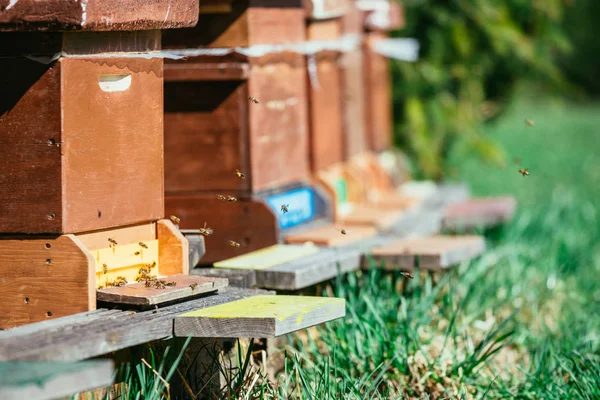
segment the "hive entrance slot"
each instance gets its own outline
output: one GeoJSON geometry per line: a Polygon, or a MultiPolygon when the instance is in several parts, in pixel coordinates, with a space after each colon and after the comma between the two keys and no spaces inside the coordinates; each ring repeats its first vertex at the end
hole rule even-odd
{"type": "Polygon", "coordinates": [[[119,92],[127,90],[131,85],[132,78],[130,74],[101,74],[98,79],[98,83],[101,90],[105,92],[119,92]]]}

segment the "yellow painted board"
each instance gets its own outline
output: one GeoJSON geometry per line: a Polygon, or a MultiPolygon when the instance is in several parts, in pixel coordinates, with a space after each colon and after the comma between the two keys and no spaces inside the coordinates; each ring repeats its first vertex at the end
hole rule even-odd
{"type": "Polygon", "coordinates": [[[213,267],[221,268],[244,269],[259,270],[268,268],[319,252],[319,248],[311,244],[297,245],[286,245],[278,244],[256,251],[215,263],[213,267]]]}
{"type": "Polygon", "coordinates": [[[100,285],[105,286],[107,281],[113,281],[118,277],[122,276],[126,278],[129,283],[134,283],[140,268],[148,264],[156,263],[155,267],[151,270],[151,275],[159,275],[159,267],[158,262],[159,258],[158,243],[160,241],[156,240],[147,240],[143,242],[148,248],[144,248],[137,243],[119,244],[113,247],[109,247],[91,251],[95,261],[96,281],[96,286],[100,285]],[[105,273],[105,268],[105,264],[107,272],[105,273]]]}

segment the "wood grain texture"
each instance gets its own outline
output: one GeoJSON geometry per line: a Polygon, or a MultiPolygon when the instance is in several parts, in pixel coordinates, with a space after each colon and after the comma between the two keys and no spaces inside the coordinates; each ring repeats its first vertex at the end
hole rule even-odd
{"type": "Polygon", "coordinates": [[[516,200],[512,197],[489,197],[487,198],[475,198],[462,202],[450,205],[445,211],[443,219],[443,226],[447,229],[473,229],[479,227],[487,228],[503,224],[509,221],[513,218],[516,207],[516,200]]]}
{"type": "Polygon", "coordinates": [[[203,227],[205,223],[215,231],[211,236],[205,237],[206,253],[200,261],[200,265],[209,265],[215,262],[260,249],[277,243],[279,232],[278,222],[276,216],[266,204],[258,200],[239,200],[234,203],[229,203],[218,200],[214,194],[183,196],[166,196],[166,211],[168,215],[175,215],[181,218],[180,227],[186,229],[197,229],[203,227]],[[241,248],[233,248],[228,243],[229,239],[241,244],[241,248]]]}
{"type": "Polygon", "coordinates": [[[1,239],[0,244],[0,314],[4,317],[0,318],[0,328],[5,329],[21,325],[69,315],[95,309],[95,282],[94,259],[77,238],[71,235],[64,235],[54,238],[1,239]]]}
{"type": "Polygon", "coordinates": [[[99,290],[96,292],[97,300],[107,303],[124,304],[134,306],[150,306],[183,299],[205,293],[213,292],[228,286],[228,280],[223,278],[208,278],[199,276],[185,275],[170,275],[163,278],[167,281],[175,282],[175,286],[167,287],[163,289],[158,289],[151,287],[146,287],[144,282],[135,283],[120,287],[111,287],[99,290]]]}
{"type": "Polygon", "coordinates": [[[228,81],[220,82],[207,81],[203,82],[167,82],[165,86],[165,189],[167,193],[226,190],[239,197],[250,190],[253,172],[249,167],[248,129],[249,107],[263,105],[249,104],[247,83],[240,81],[228,81]],[[235,173],[238,168],[247,175],[246,179],[239,179],[235,173]]]}
{"type": "Polygon", "coordinates": [[[107,386],[112,383],[114,366],[112,360],[93,360],[82,362],[73,363],[51,362],[22,362],[0,363],[0,399],[15,399],[48,400],[60,398],[91,390],[97,388],[107,386]]]}
{"type": "Polygon", "coordinates": [[[355,155],[363,153],[368,150],[366,119],[366,110],[369,106],[366,101],[367,91],[365,79],[363,51],[358,50],[343,53],[340,59],[342,90],[342,108],[344,143],[344,159],[347,160],[355,155]]]}
{"type": "Polygon", "coordinates": [[[0,361],[31,360],[75,361],[93,357],[167,337],[173,334],[173,319],[183,313],[259,294],[272,293],[257,290],[226,288],[215,294],[153,310],[135,313],[130,311],[112,311],[105,316],[106,310],[98,310],[93,313],[86,313],[70,317],[67,325],[42,326],[42,323],[0,332],[0,361]],[[103,313],[102,317],[96,318],[92,317],[97,313],[103,313]]]}
{"type": "Polygon", "coordinates": [[[256,274],[254,270],[227,269],[223,268],[195,268],[190,271],[190,274],[208,277],[223,278],[227,278],[229,283],[229,287],[244,288],[254,288],[256,285],[256,274]]]}
{"type": "Polygon", "coordinates": [[[156,222],[157,228],[157,237],[159,241],[159,270],[161,275],[170,275],[183,274],[185,275],[189,273],[189,248],[188,241],[175,225],[169,220],[160,220],[156,222]]]}
{"type": "Polygon", "coordinates": [[[9,0],[1,0],[0,7],[3,11],[0,15],[0,31],[44,31],[55,30],[122,31],[145,30],[190,27],[195,25],[198,19],[199,0],[182,0],[174,3],[166,0],[150,1],[128,0],[124,1],[116,0],[88,0],[82,3],[57,0],[20,0],[13,2],[9,0]]]}
{"type": "Polygon", "coordinates": [[[61,148],[63,155],[63,219],[65,232],[80,232],[160,219],[164,213],[162,94],[162,59],[110,59],[101,60],[62,59],[63,142],[61,148]],[[131,86],[123,92],[105,92],[100,89],[98,79],[101,74],[131,74],[131,86]]]}
{"type": "Polygon", "coordinates": [[[181,315],[175,319],[175,335],[179,336],[210,337],[251,337],[272,338],[312,326],[337,319],[345,316],[345,300],[338,298],[260,295],[219,306],[211,307],[181,315]]]}
{"type": "Polygon", "coordinates": [[[377,231],[375,228],[371,227],[354,226],[351,228],[346,229],[342,226],[338,227],[335,225],[326,224],[328,225],[321,226],[311,229],[305,229],[301,231],[285,235],[285,239],[286,243],[295,244],[301,244],[307,242],[312,242],[317,245],[328,247],[337,247],[353,243],[376,235],[377,231]],[[346,233],[342,234],[340,229],[345,229],[346,233]]]}
{"type": "Polygon", "coordinates": [[[359,251],[350,251],[347,249],[332,249],[322,248],[318,253],[280,264],[270,268],[256,270],[256,276],[257,286],[270,289],[281,290],[299,290],[320,283],[324,282],[341,274],[355,270],[359,268],[361,259],[359,251]]]}
{"type": "Polygon", "coordinates": [[[479,236],[431,236],[423,238],[405,239],[389,243],[386,245],[372,250],[372,255],[376,262],[383,262],[386,269],[393,269],[397,268],[406,269],[411,269],[415,267],[418,257],[418,266],[425,269],[438,270],[450,267],[464,261],[469,260],[483,253],[485,249],[485,241],[483,237],[479,236]]]}
{"type": "Polygon", "coordinates": [[[232,2],[232,11],[228,13],[200,13],[198,23],[194,28],[186,29],[166,30],[163,35],[163,48],[195,48],[204,47],[215,48],[246,47],[262,44],[273,44],[296,43],[302,42],[305,38],[304,10],[300,1],[292,2],[278,2],[271,6],[254,5],[247,1],[232,2]]]}
{"type": "MultiPolygon", "coordinates": [[[[164,76],[165,82],[176,82],[181,81],[185,82],[208,81],[236,81],[245,80],[249,78],[250,65],[245,62],[236,62],[230,61],[224,63],[220,62],[216,63],[210,62],[179,62],[165,63],[164,70],[164,76]]],[[[175,85],[171,86],[167,84],[168,90],[178,89],[175,85]]],[[[168,100],[173,101],[177,101],[177,97],[173,96],[168,100]]]]}
{"type": "Polygon", "coordinates": [[[367,34],[365,42],[365,75],[367,92],[366,95],[367,113],[366,117],[367,123],[367,135],[370,150],[377,152],[385,150],[391,146],[392,140],[392,112],[391,73],[389,69],[388,58],[373,51],[371,47],[375,41],[388,37],[383,33],[373,32],[367,34]]]}

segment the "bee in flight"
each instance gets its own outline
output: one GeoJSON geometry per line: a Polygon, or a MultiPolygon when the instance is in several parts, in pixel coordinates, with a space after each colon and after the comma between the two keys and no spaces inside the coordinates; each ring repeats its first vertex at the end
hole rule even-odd
{"type": "Polygon", "coordinates": [[[519,169],[519,173],[523,176],[526,177],[524,176],[529,176],[529,174],[528,169],[519,169]]]}
{"type": "Polygon", "coordinates": [[[136,251],[134,254],[135,256],[139,256],[141,254],[140,251],[136,251]]]}
{"type": "Polygon", "coordinates": [[[258,99],[255,98],[251,96],[249,97],[249,101],[250,101],[256,104],[260,104],[259,103],[258,99]]]}
{"type": "Polygon", "coordinates": [[[409,279],[413,279],[414,277],[413,275],[407,272],[401,271],[400,274],[405,277],[409,279]]]}
{"type": "Polygon", "coordinates": [[[218,194],[216,196],[218,200],[225,201],[227,200],[225,196],[218,194]]]}
{"type": "Polygon", "coordinates": [[[349,231],[343,228],[336,228],[336,230],[340,231],[341,234],[346,235],[346,234],[351,231],[349,231]]]}
{"type": "Polygon", "coordinates": [[[198,283],[193,283],[189,285],[192,290],[194,290],[198,285],[198,283]]]}
{"type": "Polygon", "coordinates": [[[204,236],[208,236],[212,235],[213,231],[213,229],[209,227],[206,226],[206,222],[205,221],[204,227],[199,229],[199,233],[204,236]]]}
{"type": "Polygon", "coordinates": [[[526,125],[530,126],[531,127],[535,127],[535,122],[529,119],[526,119],[525,121],[526,125]]]}
{"type": "Polygon", "coordinates": [[[141,242],[138,243],[140,247],[147,249],[148,249],[148,247],[145,243],[141,242]]]}
{"type": "Polygon", "coordinates": [[[232,196],[228,196],[227,198],[227,202],[232,203],[232,202],[236,202],[237,200],[237,198],[232,196]]]}
{"type": "Polygon", "coordinates": [[[108,268],[107,264],[102,264],[102,268],[103,274],[107,274],[108,272],[108,268]]]}
{"type": "Polygon", "coordinates": [[[238,178],[243,179],[245,178],[245,174],[243,174],[243,173],[238,170],[240,169],[236,169],[236,176],[237,174],[238,178]]]}
{"type": "Polygon", "coordinates": [[[179,224],[180,222],[180,218],[176,217],[175,215],[171,215],[170,217],[171,221],[175,223],[175,224],[179,224]]]}
{"type": "Polygon", "coordinates": [[[240,244],[234,241],[230,240],[229,239],[228,244],[232,247],[239,248],[240,246],[240,244]]]}
{"type": "Polygon", "coordinates": [[[116,246],[117,245],[117,241],[112,238],[108,238],[109,243],[110,247],[116,246]]]}
{"type": "Polygon", "coordinates": [[[281,206],[281,210],[284,214],[288,212],[289,210],[289,204],[284,204],[282,205],[281,206]]]}

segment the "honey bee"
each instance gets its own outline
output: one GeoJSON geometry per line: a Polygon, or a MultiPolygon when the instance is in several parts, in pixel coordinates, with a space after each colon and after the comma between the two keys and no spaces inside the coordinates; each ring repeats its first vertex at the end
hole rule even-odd
{"type": "Polygon", "coordinates": [[[250,96],[249,98],[249,102],[250,101],[256,104],[259,104],[259,100],[255,98],[250,96]]]}
{"type": "Polygon", "coordinates": [[[228,199],[225,196],[218,194],[216,196],[218,200],[225,201],[228,199]]]}
{"type": "Polygon", "coordinates": [[[171,215],[170,217],[171,221],[175,223],[175,224],[179,224],[181,220],[179,220],[181,219],[175,216],[176,215],[171,215]]]}
{"type": "Polygon", "coordinates": [[[138,243],[140,247],[147,249],[148,249],[148,247],[145,243],[141,242],[138,243]]]}
{"type": "Polygon", "coordinates": [[[108,268],[107,264],[102,264],[102,268],[103,274],[107,274],[108,272],[108,268]]]}
{"type": "Polygon", "coordinates": [[[524,176],[529,176],[529,174],[528,169],[519,169],[519,173],[523,176],[526,177],[524,176]]]}
{"type": "Polygon", "coordinates": [[[116,246],[117,245],[117,241],[112,238],[108,238],[108,241],[110,245],[110,247],[116,246]]]}
{"type": "Polygon", "coordinates": [[[234,241],[230,240],[229,239],[228,244],[232,247],[239,248],[240,246],[240,244],[234,241]]]}
{"type": "Polygon", "coordinates": [[[141,254],[140,251],[136,251],[134,254],[135,256],[139,256],[141,254]]]}
{"type": "Polygon", "coordinates": [[[97,290],[100,290],[104,288],[105,287],[101,284],[97,286],[97,290]]]}
{"type": "Polygon", "coordinates": [[[526,125],[533,127],[535,127],[535,122],[529,119],[526,119],[525,121],[526,125]]]}
{"type": "Polygon", "coordinates": [[[192,290],[194,290],[198,285],[198,283],[193,283],[189,285],[192,290]]]}
{"type": "Polygon", "coordinates": [[[243,179],[245,178],[245,174],[243,174],[243,173],[238,170],[240,169],[236,169],[236,176],[237,174],[238,178],[243,179]]]}
{"type": "MultiPolygon", "coordinates": [[[[121,286],[125,286],[128,282],[126,278],[122,276],[119,276],[115,278],[115,279],[111,284],[111,286],[115,286],[119,287],[121,286]]],[[[107,285],[108,287],[108,282],[107,285]]]]}
{"type": "Polygon", "coordinates": [[[232,196],[228,196],[227,201],[228,202],[230,203],[238,201],[237,200],[237,198],[232,196]]]}
{"type": "Polygon", "coordinates": [[[405,277],[409,279],[413,279],[414,277],[413,275],[407,272],[403,271],[401,271],[400,274],[405,277]]]}
{"type": "Polygon", "coordinates": [[[339,230],[341,234],[346,235],[346,234],[351,231],[349,231],[343,228],[337,228],[338,232],[339,230]]]}
{"type": "Polygon", "coordinates": [[[281,210],[284,214],[288,212],[289,210],[289,204],[284,204],[282,205],[281,206],[281,210]]]}
{"type": "Polygon", "coordinates": [[[199,229],[199,233],[204,236],[208,236],[212,235],[213,231],[212,228],[206,226],[206,222],[205,221],[204,227],[199,229]]]}

